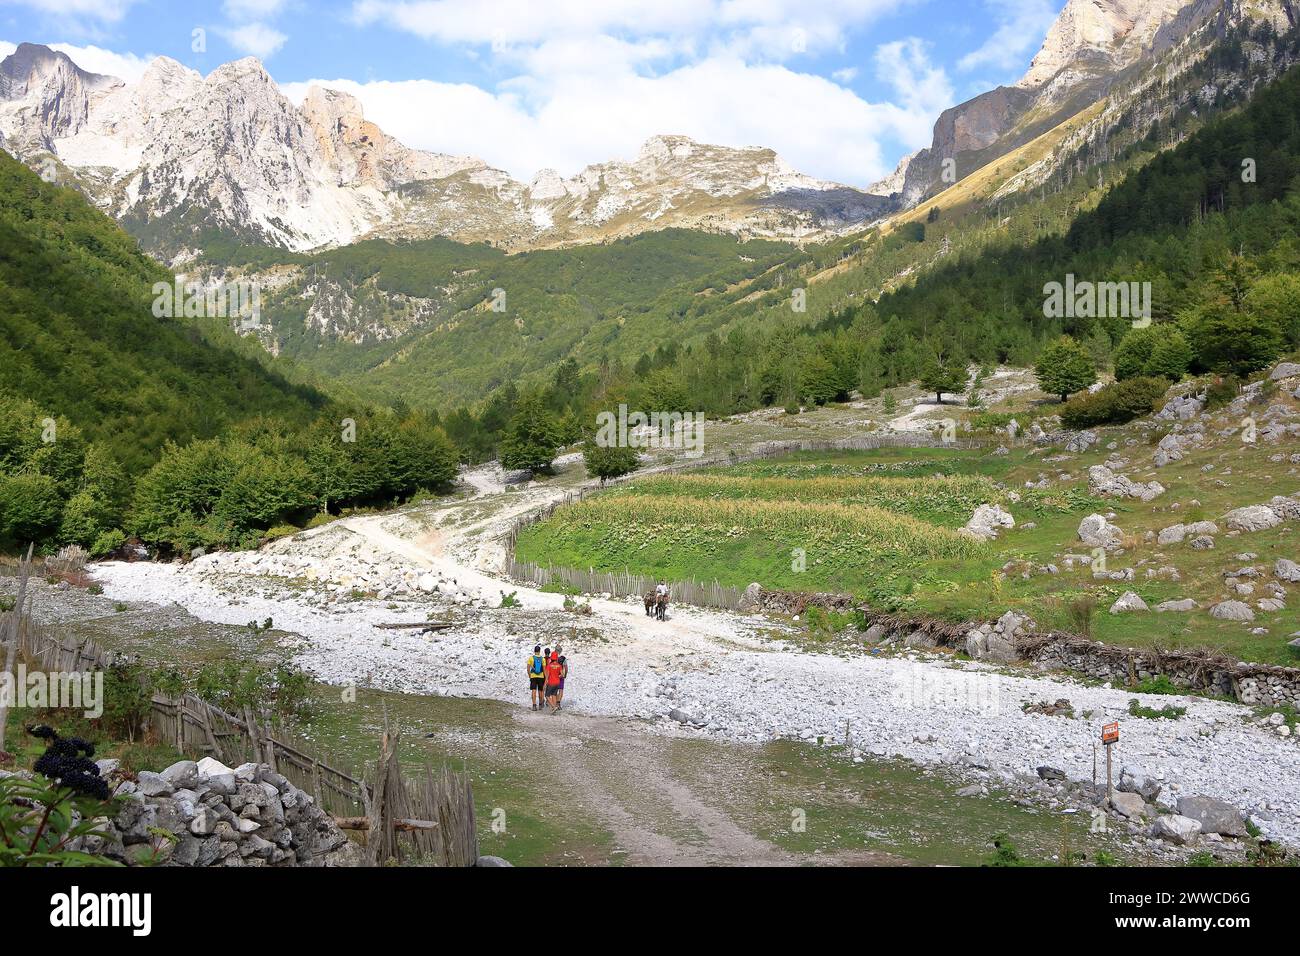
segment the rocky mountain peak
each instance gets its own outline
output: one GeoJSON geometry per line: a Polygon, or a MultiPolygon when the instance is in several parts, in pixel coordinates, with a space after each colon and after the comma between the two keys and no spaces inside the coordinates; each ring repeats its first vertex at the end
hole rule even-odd
{"type": "Polygon", "coordinates": [[[0,62],[0,99],[21,99],[41,87],[52,86],[79,85],[87,91],[105,90],[122,84],[120,80],[82,70],[64,53],[52,50],[48,46],[23,42],[14,52],[0,62]]]}
{"type": "Polygon", "coordinates": [[[1044,44],[1017,86],[1024,88],[1042,87],[1068,67],[1085,63],[1111,69],[1120,68],[1134,61],[1149,49],[1159,29],[1193,0],[1069,0],[1048,32],[1044,44]]]}

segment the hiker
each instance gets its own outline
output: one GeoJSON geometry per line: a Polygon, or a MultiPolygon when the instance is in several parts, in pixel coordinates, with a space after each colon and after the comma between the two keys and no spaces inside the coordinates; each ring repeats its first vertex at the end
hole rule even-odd
{"type": "Polygon", "coordinates": [[[531,705],[533,710],[541,709],[544,705],[545,664],[546,659],[542,654],[542,645],[537,645],[527,660],[527,671],[529,682],[531,705]]]}
{"type": "Polygon", "coordinates": [[[561,666],[559,683],[556,698],[556,708],[559,709],[562,704],[568,671],[567,658],[563,655],[559,655],[559,662],[561,666]]]}
{"type": "Polygon", "coordinates": [[[557,654],[552,653],[546,663],[546,677],[545,700],[552,705],[552,714],[557,713],[559,709],[559,703],[557,697],[562,679],[562,665],[557,654]]]}

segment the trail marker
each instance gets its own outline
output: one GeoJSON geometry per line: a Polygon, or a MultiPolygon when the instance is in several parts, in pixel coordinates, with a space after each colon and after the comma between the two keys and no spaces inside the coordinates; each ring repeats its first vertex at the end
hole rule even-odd
{"type": "Polygon", "coordinates": [[[1112,755],[1112,746],[1119,742],[1120,733],[1118,720],[1104,725],[1103,724],[1101,738],[1105,747],[1107,783],[1107,806],[1113,806],[1112,755]]]}

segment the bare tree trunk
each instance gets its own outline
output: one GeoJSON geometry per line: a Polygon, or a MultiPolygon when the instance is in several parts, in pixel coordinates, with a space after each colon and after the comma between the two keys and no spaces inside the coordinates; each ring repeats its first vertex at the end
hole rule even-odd
{"type": "MultiPolygon", "coordinates": [[[[19,586],[14,606],[0,631],[0,642],[4,647],[4,666],[0,674],[12,674],[14,670],[21,621],[24,613],[34,545],[29,545],[28,553],[19,570],[19,586]]],[[[0,696],[0,752],[5,751],[6,732],[10,701],[5,696],[0,696]]],[[[17,689],[15,684],[14,688],[15,694],[17,689]]]]}

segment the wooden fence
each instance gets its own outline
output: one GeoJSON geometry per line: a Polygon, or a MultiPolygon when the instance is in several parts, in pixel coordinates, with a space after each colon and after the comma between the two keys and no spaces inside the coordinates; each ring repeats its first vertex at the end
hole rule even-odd
{"type": "MultiPolygon", "coordinates": [[[[609,593],[613,597],[641,596],[654,589],[657,579],[625,570],[617,572],[540,565],[516,558],[518,536],[523,529],[550,518],[561,508],[580,502],[610,486],[634,481],[647,476],[693,471],[705,468],[725,467],[785,456],[795,453],[870,450],[889,448],[935,448],[973,450],[995,447],[1008,442],[979,439],[938,441],[927,435],[897,435],[893,436],[868,436],[846,440],[766,442],[743,454],[730,454],[649,467],[629,475],[607,481],[603,486],[579,490],[517,520],[504,539],[506,554],[503,571],[513,581],[537,587],[560,583],[587,594],[609,593]]],[[[673,603],[737,611],[744,592],[743,588],[693,580],[683,580],[669,583],[673,603]]]]}
{"type": "MultiPolygon", "coordinates": [[[[444,766],[439,773],[426,765],[417,779],[404,778],[396,762],[396,732],[386,728],[372,783],[362,773],[332,756],[322,757],[306,742],[248,706],[237,716],[189,692],[178,698],[153,693],[148,721],[154,733],[182,754],[209,755],[231,767],[250,762],[266,764],[313,797],[317,804],[348,829],[367,830],[366,848],[372,864],[405,857],[398,833],[422,861],[444,866],[474,866],[479,857],[472,787],[468,776],[444,766]],[[360,814],[367,824],[348,826],[348,819],[360,814]],[[374,834],[392,834],[391,839],[376,839],[374,834]]],[[[55,636],[17,608],[0,617],[0,635],[16,627],[18,653],[31,665],[47,673],[81,673],[110,670],[118,657],[93,642],[55,636]]]]}

